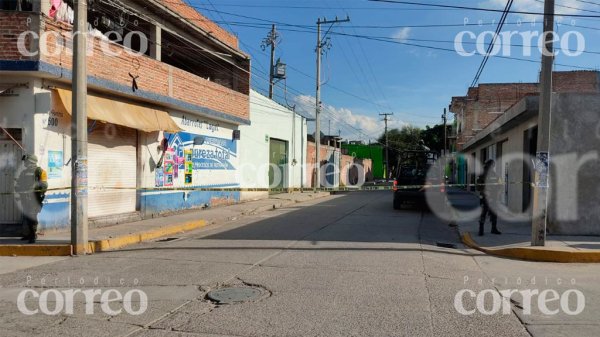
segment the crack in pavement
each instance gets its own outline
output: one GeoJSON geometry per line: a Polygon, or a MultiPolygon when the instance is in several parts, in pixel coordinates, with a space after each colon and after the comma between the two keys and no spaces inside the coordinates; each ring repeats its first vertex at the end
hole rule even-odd
{"type": "Polygon", "coordinates": [[[431,332],[431,335],[434,335],[434,326],[432,305],[432,301],[431,292],[428,283],[428,279],[429,275],[426,272],[426,265],[424,255],[424,250],[423,243],[421,237],[421,231],[424,217],[424,213],[422,210],[421,214],[418,227],[418,238],[420,247],[420,251],[422,267],[422,274],[426,292],[427,290],[427,303],[429,311],[429,320],[431,332]]]}

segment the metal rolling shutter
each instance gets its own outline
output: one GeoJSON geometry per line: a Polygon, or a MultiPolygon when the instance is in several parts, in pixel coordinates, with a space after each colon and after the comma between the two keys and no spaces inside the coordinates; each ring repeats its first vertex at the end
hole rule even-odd
{"type": "Polygon", "coordinates": [[[137,140],[137,130],[110,124],[96,122],[88,138],[88,177],[89,189],[88,212],[89,217],[97,217],[135,212],[136,210],[137,140]]]}

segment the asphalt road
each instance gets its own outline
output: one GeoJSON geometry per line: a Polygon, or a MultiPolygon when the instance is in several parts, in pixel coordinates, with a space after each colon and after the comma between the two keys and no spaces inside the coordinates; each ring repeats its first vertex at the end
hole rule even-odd
{"type": "MultiPolygon", "coordinates": [[[[340,194],[323,199],[247,217],[219,227],[210,227],[169,240],[144,244],[122,251],[68,259],[0,275],[0,336],[261,336],[519,336],[600,335],[597,319],[600,268],[593,265],[566,265],[536,264],[488,257],[460,246],[456,231],[432,214],[415,210],[392,211],[390,191],[340,194]],[[517,298],[506,313],[484,314],[477,310],[475,299],[464,296],[464,309],[475,313],[462,315],[455,307],[455,295],[464,288],[476,294],[487,289],[492,289],[483,299],[483,310],[493,310],[493,291],[514,288],[556,289],[560,293],[572,288],[580,289],[586,296],[586,308],[581,314],[573,316],[562,313],[548,317],[535,308],[531,314],[523,314],[524,301],[517,298]],[[69,306],[56,300],[56,291],[100,289],[100,293],[87,308],[85,296],[74,296],[73,314],[66,314],[66,308],[54,315],[43,314],[25,315],[18,310],[17,297],[25,289],[48,295],[48,301],[42,301],[31,292],[23,302],[26,310],[51,310],[69,306]],[[250,301],[234,304],[220,304],[206,298],[207,291],[226,287],[257,288],[261,295],[250,301]],[[148,298],[147,310],[138,315],[130,314],[118,297],[136,289],[141,290],[148,298]],[[98,302],[106,293],[117,300],[105,308],[98,302]],[[437,243],[455,244],[456,248],[437,247],[437,243]],[[528,284],[533,276],[537,277],[535,286],[528,284]],[[578,281],[575,286],[565,281],[574,278],[578,281]],[[554,284],[558,278],[565,280],[561,285],[554,284]],[[121,314],[109,313],[121,309],[121,314]]],[[[138,297],[134,296],[129,312],[141,311],[138,297]]]]}

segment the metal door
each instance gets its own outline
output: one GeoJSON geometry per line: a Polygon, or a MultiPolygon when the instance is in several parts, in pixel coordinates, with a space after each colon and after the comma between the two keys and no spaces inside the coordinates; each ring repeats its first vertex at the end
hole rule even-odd
{"type": "Polygon", "coordinates": [[[269,187],[276,190],[270,193],[281,193],[281,190],[287,186],[287,170],[288,158],[287,153],[288,147],[286,141],[275,139],[270,139],[270,152],[269,156],[270,160],[269,175],[269,187]]]}
{"type": "Polygon", "coordinates": [[[22,152],[18,145],[11,141],[6,141],[0,140],[0,224],[19,224],[22,220],[22,214],[18,206],[14,193],[14,186],[17,172],[20,170],[22,152]]]}

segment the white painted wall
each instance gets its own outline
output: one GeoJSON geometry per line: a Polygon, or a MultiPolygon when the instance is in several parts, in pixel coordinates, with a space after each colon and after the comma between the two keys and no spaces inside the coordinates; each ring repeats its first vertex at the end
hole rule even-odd
{"type": "MultiPolygon", "coordinates": [[[[287,178],[284,187],[300,188],[306,180],[305,171],[303,167],[306,161],[307,130],[306,119],[294,113],[289,109],[271,100],[255,91],[251,91],[250,98],[250,126],[240,126],[241,133],[240,152],[240,182],[242,188],[268,188],[269,181],[268,177],[269,161],[269,139],[274,138],[288,142],[288,153],[287,178]],[[296,165],[291,164],[295,159],[296,165]]],[[[267,192],[243,192],[241,196],[242,200],[256,199],[268,196],[267,192]]]]}
{"type": "MultiPolygon", "coordinates": [[[[51,92],[47,89],[42,89],[42,80],[23,77],[10,77],[1,81],[8,83],[28,83],[29,88],[17,88],[13,91],[19,96],[5,97],[0,97],[0,125],[5,128],[23,128],[23,136],[22,145],[28,153],[35,154],[39,159],[38,165],[48,171],[48,151],[59,151],[63,152],[64,165],[70,157],[70,123],[71,119],[69,115],[59,115],[51,110],[51,92]],[[53,123],[48,123],[51,118],[53,123]]],[[[49,179],[49,189],[56,189],[70,186],[70,167],[64,167],[60,178],[49,179]]]]}
{"type": "MultiPolygon", "coordinates": [[[[481,150],[497,143],[506,141],[503,145],[502,161],[501,166],[503,167],[496,166],[497,173],[504,183],[505,177],[504,173],[506,160],[510,157],[514,160],[509,164],[508,173],[508,201],[507,206],[512,212],[519,213],[522,211],[523,196],[523,166],[524,134],[526,130],[537,125],[537,118],[532,118],[503,133],[495,134],[494,138],[479,145],[465,150],[465,154],[469,155],[473,152],[476,152],[476,160],[481,162],[481,150]]],[[[469,162],[469,176],[474,170],[474,163],[471,159],[469,162]]]]}

